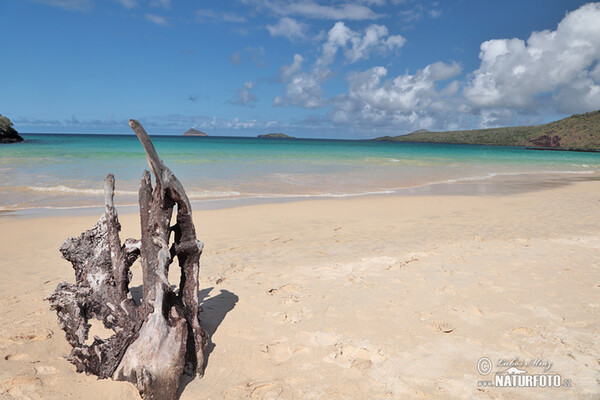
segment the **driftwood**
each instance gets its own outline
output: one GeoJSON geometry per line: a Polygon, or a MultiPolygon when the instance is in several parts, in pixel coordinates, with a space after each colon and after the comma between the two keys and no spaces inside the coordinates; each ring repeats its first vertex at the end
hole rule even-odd
{"type": "Polygon", "coordinates": [[[113,175],[108,175],[104,182],[105,211],[93,228],[74,238],[67,239],[60,248],[63,257],[72,263],[76,277],[76,284],[60,283],[48,297],[52,309],[57,311],[60,326],[66,333],[66,338],[73,348],[69,358],[79,372],[134,383],[143,399],[175,399],[183,373],[202,376],[204,367],[204,352],[208,338],[199,321],[198,277],[199,259],[204,245],[196,239],[190,203],[180,182],[159,158],[146,132],[136,120],[130,120],[130,124],[146,151],[147,159],[155,178],[153,189],[149,171],[144,171],[139,192],[141,227],[141,240],[128,239],[122,244],[119,236],[120,226],[113,200],[115,184],[113,175]],[[139,256],[141,262],[143,277],[143,296],[138,306],[129,290],[130,267],[139,256]],[[106,339],[96,337],[91,345],[86,345],[91,319],[97,319],[115,334],[106,339]],[[176,294],[168,283],[169,266],[176,256],[181,270],[180,289],[176,294]],[[176,207],[176,223],[171,225],[172,214],[176,207]]]}

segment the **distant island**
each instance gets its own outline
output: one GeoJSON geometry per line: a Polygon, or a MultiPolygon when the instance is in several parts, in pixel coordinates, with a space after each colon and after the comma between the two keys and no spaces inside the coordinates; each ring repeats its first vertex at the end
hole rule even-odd
{"type": "Polygon", "coordinates": [[[185,136],[208,136],[207,134],[199,130],[195,129],[191,128],[193,129],[190,129],[183,134],[185,136]]]}
{"type": "Polygon", "coordinates": [[[0,114],[0,143],[16,143],[21,142],[24,140],[13,127],[12,122],[6,117],[0,114]]]}
{"type": "Polygon", "coordinates": [[[437,132],[431,132],[422,129],[405,135],[380,137],[375,139],[381,141],[422,142],[441,143],[471,144],[494,145],[521,146],[543,149],[568,150],[595,150],[600,149],[600,111],[573,115],[569,117],[543,125],[510,127],[457,131],[437,132]]]}
{"type": "Polygon", "coordinates": [[[281,133],[270,133],[268,134],[263,134],[256,136],[259,138],[270,138],[289,139],[294,139],[295,137],[281,133]]]}

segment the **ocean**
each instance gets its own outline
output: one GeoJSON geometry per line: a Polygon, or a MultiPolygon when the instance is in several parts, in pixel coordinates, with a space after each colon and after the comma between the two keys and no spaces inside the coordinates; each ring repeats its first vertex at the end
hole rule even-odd
{"type": "MultiPolygon", "coordinates": [[[[207,137],[151,136],[158,154],[183,184],[194,207],[204,208],[227,207],[245,203],[317,198],[338,198],[372,195],[466,194],[471,195],[489,195],[549,187],[575,180],[596,179],[600,176],[600,153],[533,151],[518,147],[309,139],[265,139],[241,137],[207,137]]],[[[133,208],[137,203],[137,191],[143,170],[148,168],[143,148],[134,135],[36,134],[24,134],[25,142],[18,144],[0,145],[0,211],[6,214],[47,210],[95,209],[102,206],[103,180],[108,173],[114,173],[116,180],[116,205],[133,208]]]]}

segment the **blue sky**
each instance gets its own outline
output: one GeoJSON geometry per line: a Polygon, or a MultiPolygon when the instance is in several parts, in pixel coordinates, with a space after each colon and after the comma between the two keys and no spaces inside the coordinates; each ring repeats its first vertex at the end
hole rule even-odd
{"type": "Polygon", "coordinates": [[[435,1],[405,0],[356,0],[352,1],[272,0],[195,1],[171,0],[1,0],[0,9],[3,21],[0,39],[2,89],[0,112],[10,118],[20,132],[129,133],[127,119],[138,118],[152,134],[180,134],[193,126],[212,135],[252,136],[268,132],[285,132],[299,137],[364,138],[410,132],[417,129],[445,130],[543,123],[572,114],[600,109],[600,4],[573,0],[529,0],[525,1],[457,0],[435,1]]]}

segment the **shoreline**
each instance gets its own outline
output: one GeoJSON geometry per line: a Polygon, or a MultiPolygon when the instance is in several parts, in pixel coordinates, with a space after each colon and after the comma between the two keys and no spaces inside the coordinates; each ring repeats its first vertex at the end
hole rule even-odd
{"type": "MultiPolygon", "coordinates": [[[[318,200],[355,199],[365,199],[381,197],[430,196],[500,196],[511,195],[555,188],[579,182],[600,181],[600,172],[593,171],[567,172],[545,172],[503,173],[491,173],[484,177],[468,177],[424,184],[408,187],[384,189],[376,192],[371,192],[351,194],[287,194],[283,195],[273,194],[257,195],[250,197],[242,197],[220,198],[201,200],[194,199],[190,200],[194,210],[211,210],[226,209],[263,204],[291,203],[318,200]]],[[[0,209],[0,219],[8,216],[29,218],[76,215],[81,216],[100,215],[104,210],[104,205],[94,205],[63,207],[47,207],[12,209],[0,209]]],[[[139,204],[119,204],[119,197],[118,190],[115,199],[116,207],[119,212],[125,214],[139,214],[139,204]]]]}

